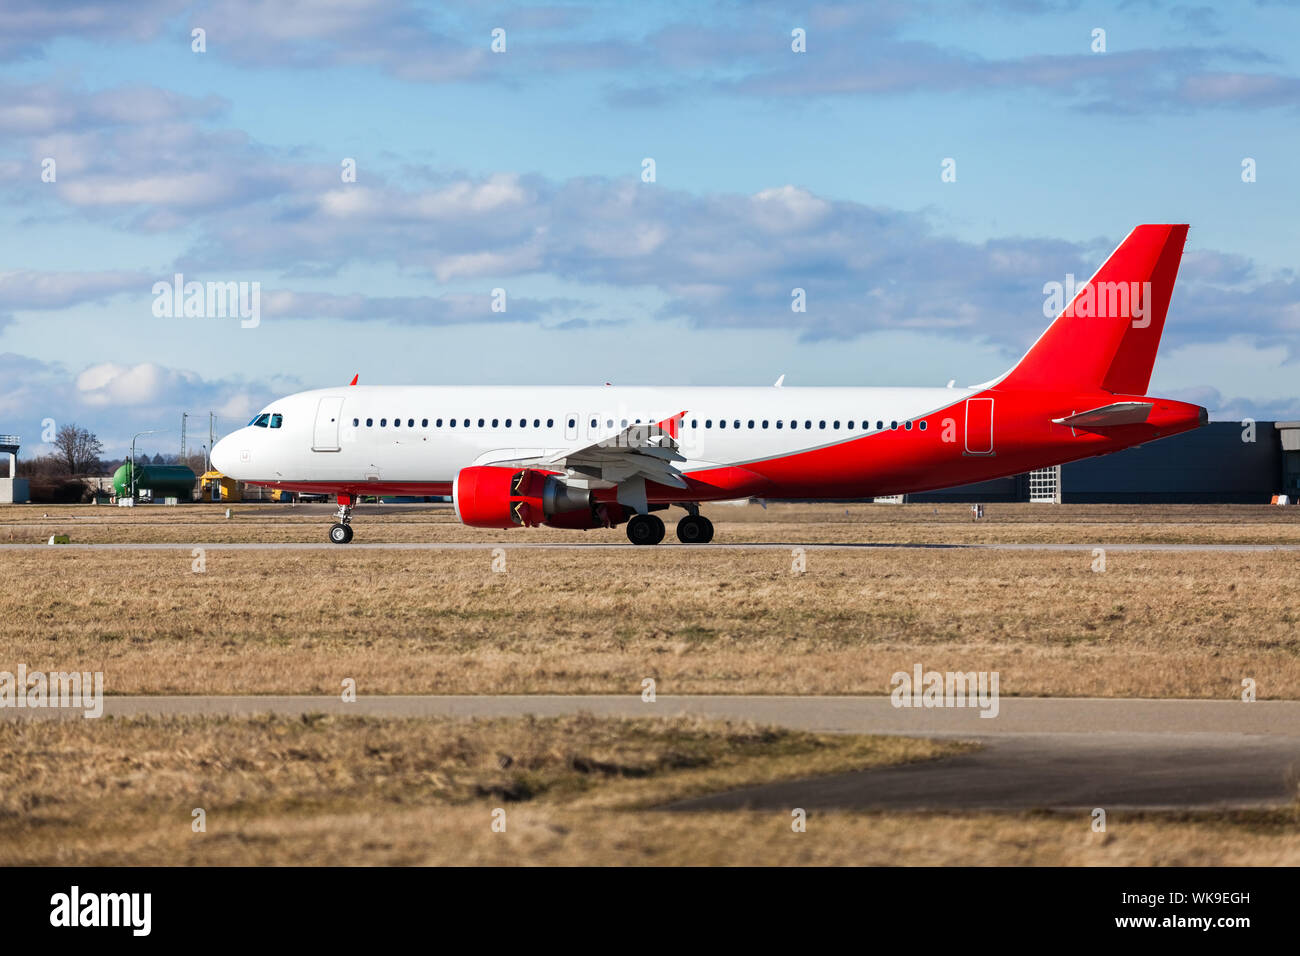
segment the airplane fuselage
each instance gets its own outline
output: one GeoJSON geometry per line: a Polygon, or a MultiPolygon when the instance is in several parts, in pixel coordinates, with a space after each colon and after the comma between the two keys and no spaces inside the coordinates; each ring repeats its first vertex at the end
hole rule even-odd
{"type": "Polygon", "coordinates": [[[1158,399],[1147,422],[1099,433],[1055,424],[1051,420],[1119,400],[1112,393],[1001,393],[995,388],[556,387],[345,386],[297,393],[265,406],[266,426],[248,425],[223,438],[213,456],[214,465],[233,478],[292,490],[338,494],[448,494],[457,472],[471,466],[539,460],[581,444],[609,440],[634,423],[653,423],[685,411],[677,440],[691,494],[673,488],[650,488],[651,501],[714,500],[749,495],[771,497],[861,497],[929,490],[1011,474],[1107,452],[1198,426],[1203,415],[1198,406],[1158,399]]]}

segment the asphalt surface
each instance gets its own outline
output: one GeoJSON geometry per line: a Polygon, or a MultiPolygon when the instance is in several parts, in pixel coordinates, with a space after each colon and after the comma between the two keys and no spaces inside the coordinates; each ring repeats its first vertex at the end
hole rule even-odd
{"type": "MultiPolygon", "coordinates": [[[[362,696],[353,704],[334,697],[107,697],[104,715],[249,714],[273,712],[292,716],[316,712],[396,717],[562,715],[581,711],[616,716],[668,716],[686,714],[746,720],[813,731],[897,734],[977,740],[979,751],[943,760],[751,787],[676,803],[666,809],[827,809],[946,810],[1233,808],[1281,805],[1294,800],[1300,776],[1300,701],[1219,701],[1041,698],[1001,698],[996,718],[981,717],[978,708],[895,708],[887,697],[834,697],[662,696],[650,704],[635,696],[362,696]]],[[[5,709],[0,718],[80,718],[80,711],[5,709]]]]}
{"type": "MultiPolygon", "coordinates": [[[[645,547],[624,543],[587,542],[541,542],[517,541],[441,543],[424,542],[370,543],[357,541],[339,546],[323,540],[319,542],[221,543],[73,543],[56,545],[40,544],[0,544],[0,551],[45,550],[98,550],[143,551],[203,549],[212,550],[279,551],[345,550],[443,551],[483,551],[499,548],[553,550],[639,550],[645,547]]],[[[731,543],[715,541],[707,545],[686,545],[666,540],[657,547],[685,547],[718,550],[764,550],[789,551],[794,548],[815,551],[888,549],[898,550],[1017,551],[1090,552],[1097,548],[1112,552],[1249,552],[1300,551],[1300,544],[1178,544],[1156,543],[1080,543],[1076,544],[1032,543],[914,543],[905,542],[837,543],[801,543],[797,541],[778,543],[731,543]]]]}

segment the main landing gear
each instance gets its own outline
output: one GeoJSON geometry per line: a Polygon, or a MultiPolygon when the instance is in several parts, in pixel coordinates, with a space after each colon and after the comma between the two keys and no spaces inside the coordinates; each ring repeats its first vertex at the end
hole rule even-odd
{"type": "MultiPolygon", "coordinates": [[[[652,545],[660,543],[665,536],[665,527],[663,521],[655,515],[647,513],[634,515],[627,523],[626,530],[629,541],[636,545],[652,545]]],[[[697,508],[678,522],[676,532],[679,541],[684,544],[706,544],[712,540],[714,532],[713,524],[706,518],[699,514],[697,508]]]]}
{"type": "Polygon", "coordinates": [[[336,517],[337,521],[329,530],[329,540],[336,544],[346,544],[351,542],[353,538],[353,531],[350,525],[352,511],[355,505],[356,499],[353,495],[339,495],[337,499],[339,504],[339,508],[336,517]]]}
{"type": "Polygon", "coordinates": [[[635,545],[654,545],[660,543],[665,535],[665,527],[663,521],[653,514],[646,513],[634,515],[627,523],[626,533],[630,542],[635,545]]]}
{"type": "Polygon", "coordinates": [[[697,513],[684,516],[677,524],[676,533],[680,542],[684,544],[707,544],[713,539],[714,529],[711,521],[703,516],[697,513]]]}

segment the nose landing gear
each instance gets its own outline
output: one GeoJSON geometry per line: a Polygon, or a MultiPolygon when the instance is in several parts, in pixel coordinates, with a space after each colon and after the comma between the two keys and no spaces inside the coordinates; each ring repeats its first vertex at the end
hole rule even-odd
{"type": "Polygon", "coordinates": [[[331,526],[328,533],[330,542],[337,544],[348,544],[353,538],[353,531],[350,525],[352,511],[356,501],[356,497],[352,495],[338,495],[337,499],[339,506],[336,516],[337,522],[331,526]]]}

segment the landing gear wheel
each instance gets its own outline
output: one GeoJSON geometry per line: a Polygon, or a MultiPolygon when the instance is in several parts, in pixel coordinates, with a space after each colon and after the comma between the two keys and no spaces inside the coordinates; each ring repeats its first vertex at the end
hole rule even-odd
{"type": "Polygon", "coordinates": [[[676,532],[679,541],[685,544],[706,544],[712,540],[714,530],[711,521],[703,516],[697,514],[685,516],[678,522],[676,532]]]}
{"type": "Polygon", "coordinates": [[[336,523],[329,529],[329,538],[332,543],[339,544],[346,544],[352,541],[353,531],[350,525],[351,515],[356,502],[355,495],[338,495],[339,510],[335,513],[336,523]]]}
{"type": "Polygon", "coordinates": [[[627,524],[626,531],[629,541],[635,545],[654,545],[661,542],[665,534],[665,528],[663,522],[658,517],[651,514],[639,514],[632,517],[627,524]]]}

